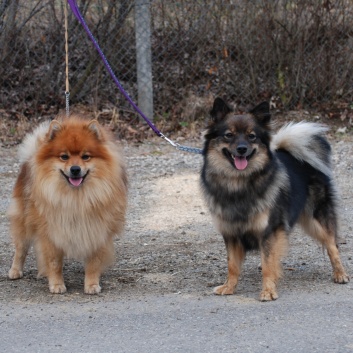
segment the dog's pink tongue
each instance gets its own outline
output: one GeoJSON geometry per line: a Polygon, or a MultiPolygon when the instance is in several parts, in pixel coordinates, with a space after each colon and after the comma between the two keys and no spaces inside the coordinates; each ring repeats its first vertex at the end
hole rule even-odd
{"type": "Polygon", "coordinates": [[[237,157],[237,155],[234,159],[234,163],[236,168],[239,170],[243,170],[247,167],[248,163],[247,159],[244,157],[237,157]]]}
{"type": "Polygon", "coordinates": [[[78,179],[69,178],[69,182],[72,183],[70,184],[76,187],[80,185],[83,179],[84,178],[76,178],[78,179]]]}

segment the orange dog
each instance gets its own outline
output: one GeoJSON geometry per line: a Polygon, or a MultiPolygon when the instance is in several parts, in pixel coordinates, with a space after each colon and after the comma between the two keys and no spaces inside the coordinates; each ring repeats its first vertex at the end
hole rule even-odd
{"type": "Polygon", "coordinates": [[[31,134],[26,137],[20,149],[21,167],[14,189],[9,211],[11,234],[16,248],[12,266],[9,272],[9,279],[17,279],[23,277],[23,267],[29,247],[33,243],[37,257],[38,275],[45,275],[48,279],[50,293],[66,293],[62,271],[64,256],[84,261],[85,270],[84,293],[95,294],[101,291],[99,280],[102,271],[114,261],[114,237],[123,231],[127,201],[127,179],[125,167],[120,150],[96,120],[88,121],[74,115],[68,119],[54,120],[50,123],[43,123],[31,134]]]}

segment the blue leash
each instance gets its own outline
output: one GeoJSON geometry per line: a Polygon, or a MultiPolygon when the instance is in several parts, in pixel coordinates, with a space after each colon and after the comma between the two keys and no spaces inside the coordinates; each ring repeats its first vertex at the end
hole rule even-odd
{"type": "Polygon", "coordinates": [[[76,18],[77,18],[84,28],[99,54],[103,62],[119,90],[134,109],[146,122],[155,133],[157,136],[161,137],[177,149],[181,151],[189,152],[198,154],[202,154],[202,149],[193,147],[183,146],[178,143],[174,142],[162,134],[157,128],[147,117],[134,102],[128,94],[120,83],[113,71],[109,63],[96,40],[84,20],[82,15],[79,10],[77,5],[76,0],[67,0],[76,18]]]}

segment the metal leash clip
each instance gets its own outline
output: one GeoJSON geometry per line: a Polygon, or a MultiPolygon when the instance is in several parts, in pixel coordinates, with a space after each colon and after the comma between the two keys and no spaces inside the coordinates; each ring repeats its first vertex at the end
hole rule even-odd
{"type": "Polygon", "coordinates": [[[167,141],[170,144],[177,149],[181,151],[194,153],[197,154],[202,154],[202,150],[203,151],[201,148],[189,147],[188,146],[180,145],[179,143],[175,143],[175,142],[171,140],[161,133],[160,132],[160,137],[161,137],[167,141]]]}
{"type": "Polygon", "coordinates": [[[65,95],[66,111],[66,116],[69,117],[70,115],[70,105],[69,105],[70,100],[69,96],[70,98],[70,92],[66,91],[65,90],[65,95]]]}

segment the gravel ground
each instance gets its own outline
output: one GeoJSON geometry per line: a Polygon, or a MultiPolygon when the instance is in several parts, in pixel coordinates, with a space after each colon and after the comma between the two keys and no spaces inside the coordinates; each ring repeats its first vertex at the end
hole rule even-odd
{"type": "MultiPolygon", "coordinates": [[[[339,340],[340,348],[327,350],[331,352],[353,352],[352,321],[353,290],[352,282],[344,286],[333,284],[330,260],[318,244],[297,230],[291,235],[289,253],[283,262],[284,276],[278,287],[280,299],[271,304],[257,302],[261,286],[261,274],[258,268],[260,259],[258,252],[251,253],[247,256],[236,295],[225,299],[212,295],[212,288],[224,282],[227,271],[226,254],[222,238],[215,230],[199,191],[199,173],[202,161],[202,156],[178,152],[158,140],[138,145],[128,144],[124,147],[129,170],[130,188],[126,230],[123,236],[116,240],[117,262],[102,277],[102,294],[95,296],[83,295],[83,265],[73,261],[65,262],[64,275],[68,291],[65,295],[50,295],[45,279],[36,279],[37,272],[33,251],[27,259],[23,280],[9,281],[7,275],[13,255],[13,249],[9,236],[9,226],[6,213],[18,166],[15,149],[0,149],[0,307],[7,316],[0,319],[0,336],[16,334],[15,329],[10,328],[21,315],[15,308],[22,308],[24,315],[30,315],[28,311],[37,312],[32,317],[59,317],[62,310],[69,312],[71,319],[78,306],[90,305],[94,312],[101,308],[101,318],[109,313],[109,302],[119,306],[119,310],[141,313],[134,305],[141,305],[141,301],[152,308],[160,303],[160,312],[165,314],[171,304],[166,299],[177,295],[176,302],[182,309],[184,301],[204,303],[210,307],[215,304],[222,314],[219,320],[224,320],[228,310],[256,310],[267,305],[276,305],[280,316],[289,326],[298,297],[306,304],[305,312],[312,307],[314,319],[324,307],[313,304],[317,299],[330,298],[330,303],[336,299],[345,303],[341,310],[332,309],[331,318],[337,313],[337,322],[346,322],[343,337],[335,335],[335,328],[331,326],[331,334],[339,340]],[[286,316],[286,304],[289,300],[294,303],[286,316]],[[350,311],[349,317],[343,317],[346,313],[346,309],[350,311]],[[39,315],[39,311],[48,313],[39,315]]],[[[349,275],[353,273],[353,233],[352,229],[353,207],[353,141],[349,140],[339,142],[333,141],[335,175],[341,199],[340,208],[340,250],[343,262],[349,275]]],[[[140,351],[152,352],[173,350],[159,350],[151,344],[140,351]]],[[[259,319],[266,327],[268,318],[275,314],[271,311],[259,319]]],[[[207,346],[189,351],[214,351],[216,346],[207,346]]],[[[250,335],[252,327],[243,325],[244,333],[250,335]]],[[[161,336],[157,322],[153,321],[151,324],[161,336]]],[[[295,351],[316,351],[306,346],[295,351]]],[[[240,345],[245,349],[238,352],[259,350],[240,345]]],[[[17,351],[15,343],[11,349],[11,343],[6,351],[17,351]]],[[[46,351],[34,346],[27,351],[46,351]]],[[[92,346],[81,351],[99,351],[92,346]]],[[[127,335],[127,344],[119,351],[129,351],[127,335]]],[[[282,325],[277,322],[273,329],[281,329],[282,325]]],[[[210,335],[208,328],[202,335],[210,335]]]]}

